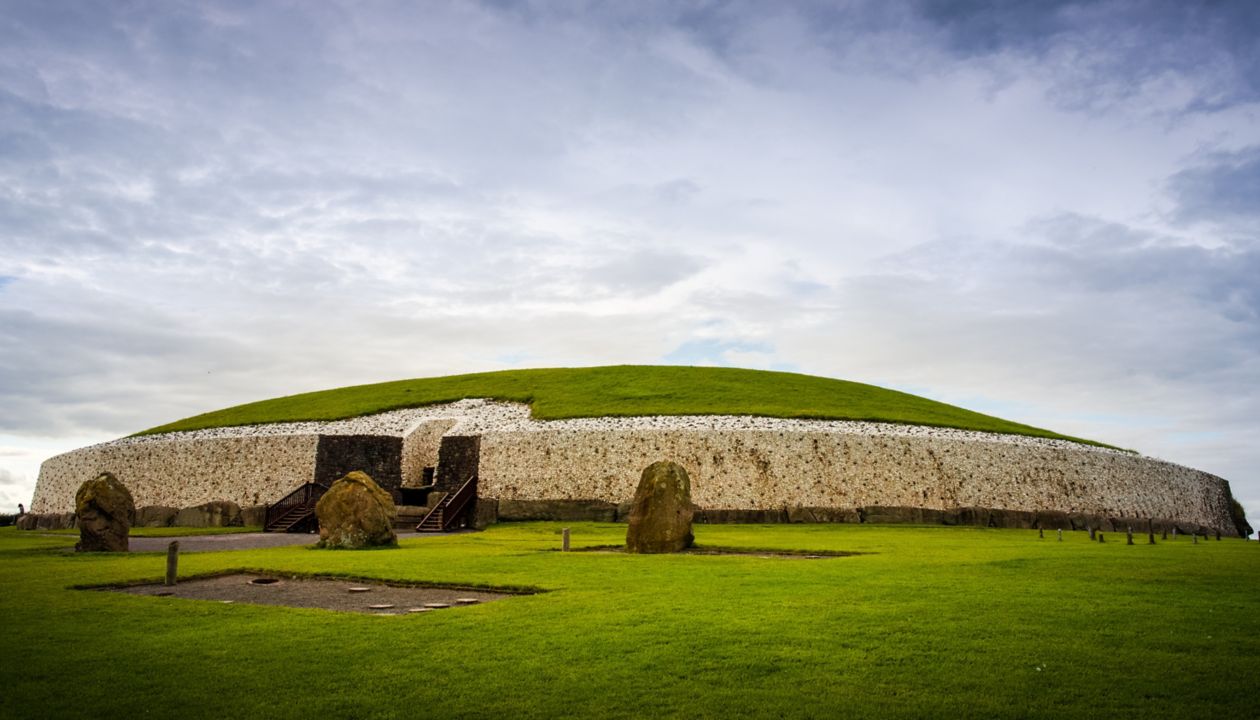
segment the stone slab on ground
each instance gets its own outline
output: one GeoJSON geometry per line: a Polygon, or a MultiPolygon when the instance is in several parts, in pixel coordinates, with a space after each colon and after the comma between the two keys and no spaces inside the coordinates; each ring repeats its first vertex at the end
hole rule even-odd
{"type": "Polygon", "coordinates": [[[250,573],[182,581],[173,587],[155,584],[109,589],[135,595],[162,595],[164,599],[177,598],[332,610],[336,611],[378,614],[396,608],[411,608],[437,603],[455,605],[460,598],[476,598],[479,604],[511,597],[510,594],[455,588],[398,587],[385,584],[336,579],[304,578],[287,578],[280,575],[262,575],[250,573]],[[278,582],[254,585],[253,580],[264,578],[278,578],[278,582]],[[368,587],[368,592],[350,593],[350,587],[368,587]]]}

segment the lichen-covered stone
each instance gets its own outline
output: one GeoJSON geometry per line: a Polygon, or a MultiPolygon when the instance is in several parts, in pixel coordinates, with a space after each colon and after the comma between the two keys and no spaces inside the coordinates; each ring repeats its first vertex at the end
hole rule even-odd
{"type": "Polygon", "coordinates": [[[617,505],[611,502],[596,500],[501,500],[497,507],[497,518],[507,521],[522,521],[545,520],[570,521],[615,522],[617,514],[617,505]]]}
{"type": "Polygon", "coordinates": [[[397,512],[392,497],[363,472],[354,471],[336,481],[315,505],[320,528],[319,547],[349,549],[398,545],[393,525],[397,512]]]}
{"type": "Polygon", "coordinates": [[[179,512],[179,507],[149,505],[137,509],[135,527],[167,527],[171,525],[179,512]]]}
{"type": "Polygon", "coordinates": [[[76,550],[82,552],[125,552],[129,550],[129,532],[135,517],[134,500],[126,487],[110,473],[105,472],[93,479],[83,483],[76,494],[76,512],[81,539],[76,545],[76,550]]]}
{"type": "Polygon", "coordinates": [[[678,552],[691,546],[693,542],[692,523],[695,508],[691,501],[690,479],[682,466],[670,461],[652,463],[643,472],[634,499],[627,533],[626,550],[632,553],[661,553],[678,552]]]}
{"type": "Polygon", "coordinates": [[[224,500],[219,500],[180,509],[172,524],[181,527],[239,527],[243,524],[240,506],[233,502],[224,500]]]}
{"type": "Polygon", "coordinates": [[[253,527],[260,527],[265,524],[268,505],[254,505],[256,506],[245,507],[241,509],[242,526],[253,527]]]}

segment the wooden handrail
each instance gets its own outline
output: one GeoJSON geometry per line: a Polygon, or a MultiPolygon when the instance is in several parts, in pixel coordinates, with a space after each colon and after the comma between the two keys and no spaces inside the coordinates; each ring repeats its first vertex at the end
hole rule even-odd
{"type": "Polygon", "coordinates": [[[292,509],[299,506],[312,507],[329,488],[321,483],[307,482],[273,504],[269,505],[265,515],[264,528],[270,527],[273,522],[292,509]]]}
{"type": "Polygon", "coordinates": [[[416,527],[417,531],[437,512],[442,511],[442,531],[450,529],[472,499],[476,498],[476,489],[477,475],[474,474],[460,486],[458,490],[446,496],[423,517],[416,527]]]}
{"type": "Polygon", "coordinates": [[[443,514],[444,529],[451,527],[467,506],[476,496],[476,490],[477,476],[473,474],[449,500],[443,499],[447,506],[443,514]]]}

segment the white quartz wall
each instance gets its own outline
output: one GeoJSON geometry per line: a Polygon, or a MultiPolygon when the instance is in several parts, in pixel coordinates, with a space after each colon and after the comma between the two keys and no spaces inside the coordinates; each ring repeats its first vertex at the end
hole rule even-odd
{"type": "Polygon", "coordinates": [[[410,430],[403,440],[402,453],[402,485],[406,487],[416,487],[422,484],[423,468],[428,467],[436,467],[441,438],[458,421],[454,419],[426,420],[410,430]]]}
{"type": "Polygon", "coordinates": [[[944,510],[970,506],[1019,510],[1056,510],[1106,515],[1171,518],[1222,528],[1230,527],[1224,481],[1206,473],[1132,454],[1061,443],[1009,442],[996,435],[990,440],[927,435],[868,435],[828,432],[748,430],[721,431],[640,429],[614,433],[587,430],[486,433],[482,440],[479,491],[482,497],[520,500],[585,499],[624,502],[631,499],[643,468],[657,460],[675,460],[691,475],[693,501],[708,509],[773,509],[796,506],[853,508],[871,505],[910,506],[944,510]]]}
{"type": "Polygon", "coordinates": [[[198,438],[177,434],[93,446],[56,456],[43,463],[32,504],[32,513],[74,512],[74,496],[81,484],[105,471],[111,472],[130,490],[137,507],[152,505],[183,507],[215,500],[229,500],[243,507],[273,502],[314,477],[317,436],[310,434],[198,438]]]}
{"type": "Polygon", "coordinates": [[[72,512],[77,486],[104,470],[111,471],[129,487],[138,505],[186,506],[226,498],[244,506],[272,502],[313,477],[317,441],[320,434],[375,434],[403,436],[402,475],[406,484],[418,484],[423,467],[435,465],[442,435],[481,435],[479,494],[483,497],[519,500],[630,500],[643,467],[662,458],[681,462],[691,474],[695,502],[707,509],[776,509],[787,507],[909,506],[945,510],[961,507],[1062,511],[1117,516],[1168,518],[1225,529],[1231,527],[1225,481],[1200,471],[1130,453],[1064,441],[926,427],[840,421],[817,421],[725,416],[634,417],[544,421],[532,420],[526,405],[469,400],[326,423],[309,422],[226,428],[124,439],[55,456],[42,466],[32,512],[72,512]]]}

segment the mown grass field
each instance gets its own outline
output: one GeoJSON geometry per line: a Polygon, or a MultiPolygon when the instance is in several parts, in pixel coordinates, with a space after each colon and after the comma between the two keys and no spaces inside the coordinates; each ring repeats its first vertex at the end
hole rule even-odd
{"type": "Polygon", "coordinates": [[[698,414],[753,415],[772,417],[874,421],[946,427],[1064,439],[1097,444],[904,393],[855,382],[790,373],[724,368],[668,366],[616,366],[608,367],[517,370],[409,380],[341,388],[270,399],[202,414],[146,430],[142,434],[250,424],[310,420],[333,420],[476,397],[529,403],[536,419],[558,419],[588,417],[698,414]]]}
{"type": "MultiPolygon", "coordinates": [[[[400,580],[539,586],[551,592],[418,616],[385,617],[135,596],[67,589],[69,585],[158,579],[165,565],[162,553],[110,556],[66,553],[74,539],[0,529],[1,714],[5,717],[369,718],[758,717],[1254,717],[1260,697],[1260,544],[1236,540],[1127,545],[1116,535],[1100,546],[1078,532],[1039,540],[1035,531],[862,525],[696,526],[699,544],[766,548],[863,551],[871,554],[823,560],[559,553],[559,523],[495,525],[487,532],[410,540],[401,549],[358,552],[290,548],[183,555],[181,572],[205,573],[238,567],[297,573],[335,573],[400,580]]],[[[624,525],[572,524],[575,546],[613,544],[624,540],[624,525]]]]}

